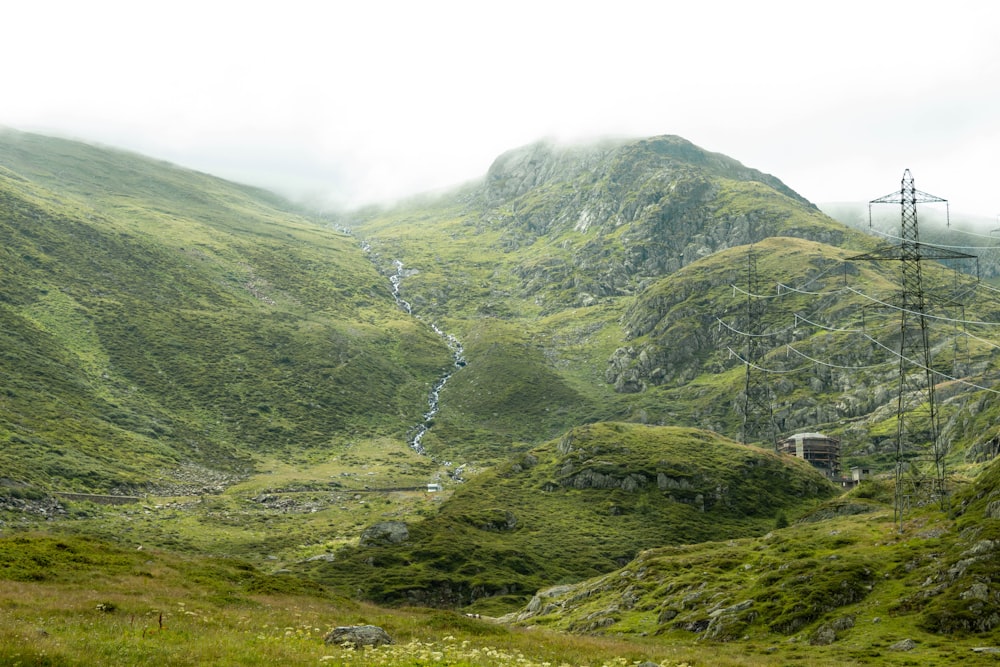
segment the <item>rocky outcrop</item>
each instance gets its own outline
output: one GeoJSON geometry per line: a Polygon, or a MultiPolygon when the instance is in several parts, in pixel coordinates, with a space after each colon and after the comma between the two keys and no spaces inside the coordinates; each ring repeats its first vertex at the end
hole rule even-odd
{"type": "Polygon", "coordinates": [[[811,523],[828,520],[839,517],[870,513],[878,511],[884,508],[876,504],[872,503],[846,501],[841,502],[829,503],[805,516],[798,520],[801,523],[811,523]]]}
{"type": "Polygon", "coordinates": [[[360,536],[359,544],[364,547],[369,546],[382,546],[402,543],[409,538],[409,531],[406,523],[401,521],[388,521],[375,524],[365,529],[360,536]]]}
{"type": "Polygon", "coordinates": [[[527,194],[531,190],[558,181],[571,180],[601,166],[609,153],[617,147],[615,142],[611,142],[594,147],[562,147],[543,141],[505,152],[494,161],[487,173],[485,198],[488,205],[499,205],[527,194]]]}
{"type": "Polygon", "coordinates": [[[855,616],[851,615],[847,615],[836,619],[833,621],[821,624],[812,634],[810,638],[810,644],[815,645],[828,645],[833,643],[839,639],[844,632],[854,627],[855,623],[855,616]]]}
{"type": "Polygon", "coordinates": [[[954,633],[966,632],[987,633],[1000,626],[1000,581],[996,574],[1000,560],[1000,540],[980,539],[959,554],[957,559],[938,567],[937,573],[928,577],[920,591],[909,599],[909,604],[922,604],[924,600],[931,600],[924,622],[925,627],[937,632],[954,633]]]}
{"type": "Polygon", "coordinates": [[[518,529],[518,520],[515,514],[509,510],[495,508],[471,514],[464,514],[463,519],[469,524],[480,530],[491,532],[506,532],[518,529]]]}
{"type": "MultiPolygon", "coordinates": [[[[508,151],[497,158],[488,171],[486,182],[486,201],[493,205],[508,202],[538,187],[574,180],[582,176],[597,184],[607,181],[606,187],[610,189],[641,184],[650,173],[658,170],[679,170],[685,167],[692,167],[716,176],[736,180],[761,182],[779,193],[810,207],[815,207],[776,178],[752,168],[724,155],[707,151],[678,136],[666,135],[638,140],[608,140],[588,145],[560,145],[546,140],[508,151]]],[[[626,201],[624,209],[634,211],[642,208],[643,199],[626,201]]]]}
{"type": "Polygon", "coordinates": [[[889,646],[888,649],[894,651],[908,651],[912,650],[916,648],[917,644],[914,640],[907,638],[894,643],[889,646]]]}
{"type": "Polygon", "coordinates": [[[748,623],[756,619],[756,612],[752,611],[755,601],[751,598],[740,603],[727,607],[715,610],[709,613],[709,621],[703,632],[703,638],[708,639],[722,641],[737,639],[742,634],[748,623]]]}
{"type": "MultiPolygon", "coordinates": [[[[0,512],[16,512],[44,519],[64,516],[68,513],[62,504],[52,497],[28,498],[13,496],[0,496],[0,512]]],[[[4,521],[0,521],[1,527],[4,521]]]]}
{"type": "Polygon", "coordinates": [[[643,473],[628,473],[620,475],[609,474],[588,468],[562,479],[562,485],[579,489],[621,489],[625,491],[635,491],[646,486],[650,481],[643,473]]]}

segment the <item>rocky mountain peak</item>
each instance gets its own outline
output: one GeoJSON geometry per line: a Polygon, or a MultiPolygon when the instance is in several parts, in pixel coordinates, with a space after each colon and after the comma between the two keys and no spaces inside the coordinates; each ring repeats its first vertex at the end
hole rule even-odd
{"type": "Polygon", "coordinates": [[[628,189],[650,180],[671,181],[674,176],[695,170],[710,178],[716,177],[742,181],[757,181],[799,202],[812,207],[810,203],[775,177],[745,166],[736,160],[722,154],[707,151],[677,135],[662,135],[643,139],[608,139],[588,144],[561,144],[551,141],[541,141],[505,152],[494,161],[486,175],[485,198],[488,205],[499,205],[520,198],[536,188],[572,183],[578,186],[608,184],[628,189]]]}
{"type": "Polygon", "coordinates": [[[489,168],[486,178],[486,199],[489,204],[496,205],[523,196],[534,188],[560,181],[570,181],[598,167],[621,143],[609,141],[600,144],[568,146],[551,141],[540,141],[502,153],[489,168]]]}

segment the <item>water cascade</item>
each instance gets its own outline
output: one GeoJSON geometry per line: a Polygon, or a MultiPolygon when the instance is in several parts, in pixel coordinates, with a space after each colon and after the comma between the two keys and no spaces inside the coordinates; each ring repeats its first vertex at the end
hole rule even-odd
{"type": "MultiPolygon", "coordinates": [[[[432,330],[445,341],[452,353],[454,369],[447,372],[433,385],[428,398],[428,410],[423,415],[423,422],[415,427],[409,440],[410,446],[417,452],[421,454],[425,453],[422,443],[423,438],[430,428],[434,418],[439,411],[440,403],[440,394],[448,380],[456,370],[466,365],[463,346],[454,336],[443,331],[436,324],[430,323],[432,330]]],[[[404,266],[400,260],[394,260],[395,271],[389,278],[392,288],[392,295],[398,306],[408,314],[413,314],[411,304],[402,297],[400,292],[401,282],[405,275],[404,266]]]]}

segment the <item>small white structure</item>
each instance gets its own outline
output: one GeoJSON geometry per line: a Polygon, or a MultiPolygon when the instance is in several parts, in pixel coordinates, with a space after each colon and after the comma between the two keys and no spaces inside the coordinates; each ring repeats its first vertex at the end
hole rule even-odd
{"type": "Polygon", "coordinates": [[[851,478],[853,482],[857,483],[863,480],[868,478],[870,475],[870,469],[866,467],[856,466],[852,466],[850,470],[851,472],[851,478]]]}
{"type": "Polygon", "coordinates": [[[438,483],[429,483],[427,486],[427,492],[438,492],[442,491],[442,485],[438,483]]]}

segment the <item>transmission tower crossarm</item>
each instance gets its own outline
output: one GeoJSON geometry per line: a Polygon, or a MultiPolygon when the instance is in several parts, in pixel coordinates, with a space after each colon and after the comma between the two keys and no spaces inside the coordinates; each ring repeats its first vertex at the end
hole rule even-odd
{"type": "Polygon", "coordinates": [[[873,204],[882,204],[886,203],[899,204],[903,207],[904,226],[902,235],[905,241],[916,241],[916,204],[921,203],[946,203],[946,223],[950,228],[950,211],[948,211],[948,200],[936,196],[916,189],[914,185],[914,180],[909,169],[905,169],[901,182],[901,187],[899,191],[885,195],[869,202],[869,223],[872,227],[872,218],[871,209],[873,204]],[[907,217],[911,218],[912,225],[910,230],[914,236],[908,236],[906,221],[907,217]]]}
{"type": "Polygon", "coordinates": [[[870,201],[869,204],[900,204],[905,201],[909,201],[917,203],[946,203],[948,200],[917,190],[913,190],[909,192],[901,190],[870,201]]]}
{"type": "Polygon", "coordinates": [[[914,258],[914,250],[920,259],[976,259],[976,255],[967,254],[941,247],[910,240],[908,248],[909,253],[905,253],[902,245],[885,245],[871,252],[846,258],[848,261],[867,260],[901,260],[914,258]]]}

